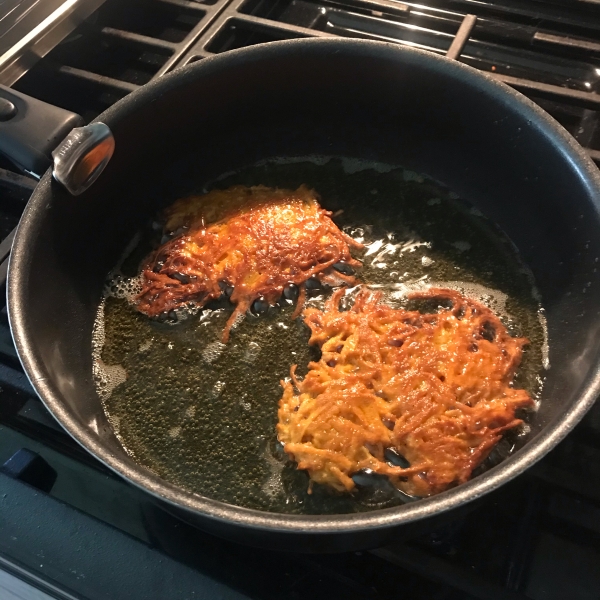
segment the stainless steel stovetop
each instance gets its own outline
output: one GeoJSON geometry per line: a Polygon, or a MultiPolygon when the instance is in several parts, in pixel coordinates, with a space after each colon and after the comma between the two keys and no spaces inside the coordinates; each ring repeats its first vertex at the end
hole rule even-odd
{"type": "MultiPolygon", "coordinates": [[[[468,516],[419,538],[367,552],[315,557],[255,550],[213,538],[178,521],[89,456],[62,431],[35,396],[21,370],[10,338],[5,305],[0,305],[0,466],[0,599],[37,598],[133,599],[242,598],[289,600],[303,598],[386,599],[405,598],[451,600],[475,599],[598,600],[600,589],[600,403],[555,451],[525,474],[491,495],[468,516]]],[[[0,0],[0,82],[36,97],[74,111],[90,120],[124,95],[175,67],[235,48],[282,39],[312,36],[341,36],[383,40],[423,48],[470,64],[517,88],[547,110],[577,138],[593,159],[600,162],[600,2],[596,0],[425,0],[416,3],[387,0],[79,0],[0,0]]],[[[0,285],[5,277],[12,231],[35,184],[0,158],[0,285]]]]}

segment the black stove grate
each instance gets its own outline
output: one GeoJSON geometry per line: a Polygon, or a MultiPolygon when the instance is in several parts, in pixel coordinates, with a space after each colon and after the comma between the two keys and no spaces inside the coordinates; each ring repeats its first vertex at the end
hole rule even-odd
{"type": "Polygon", "coordinates": [[[194,44],[178,64],[184,64],[229,50],[259,43],[292,38],[341,36],[386,41],[421,48],[440,54],[447,54],[467,14],[475,15],[476,22],[458,59],[486,72],[526,94],[553,115],[585,147],[592,158],[600,160],[600,135],[597,130],[600,95],[600,3],[572,0],[564,3],[521,0],[493,2],[482,0],[453,0],[417,3],[389,0],[349,1],[327,0],[233,0],[216,20],[194,44]]]}
{"type": "Polygon", "coordinates": [[[109,0],[87,20],[15,84],[16,89],[80,114],[89,121],[118,100],[147,82],[171,70],[206,28],[225,7],[228,0],[206,0],[202,2],[183,0],[109,0]]]}
{"type": "MultiPolygon", "coordinates": [[[[284,555],[246,548],[215,539],[175,520],[81,449],[54,421],[34,394],[20,367],[10,338],[5,307],[0,309],[0,465],[24,448],[39,454],[58,474],[49,496],[30,496],[31,506],[43,505],[40,523],[72,517],[72,524],[124,552],[132,563],[169,577],[180,564],[192,569],[180,572],[172,590],[201,584],[189,574],[204,574],[227,587],[200,597],[242,597],[222,590],[234,590],[252,598],[285,600],[305,597],[362,599],[425,598],[444,600],[495,599],[550,600],[598,598],[600,578],[600,404],[556,450],[522,476],[485,498],[469,515],[423,537],[368,552],[319,557],[284,555]]],[[[132,90],[176,67],[235,48],[282,39],[316,36],[343,36],[390,41],[419,47],[469,63],[516,87],[546,109],[574,135],[596,161],[600,161],[600,134],[597,130],[600,101],[600,1],[591,0],[425,0],[421,3],[386,0],[218,0],[202,3],[179,0],[109,0],[91,18],[17,82],[16,89],[77,112],[89,120],[132,90]]],[[[61,551],[70,558],[69,568],[62,569],[0,536],[0,560],[18,561],[20,577],[35,576],[70,590],[75,597],[104,598],[112,585],[94,578],[96,588],[79,576],[86,565],[105,564],[106,556],[95,556],[88,538],[88,553],[77,553],[77,548],[56,546],[29,532],[28,542],[61,551]]],[[[4,281],[12,230],[34,185],[31,180],[0,168],[0,282],[4,281]]],[[[122,582],[130,598],[168,598],[161,586],[149,589],[140,579],[139,587],[122,582]]],[[[12,513],[30,518],[24,488],[17,488],[12,513]]],[[[66,535],[67,525],[55,525],[56,536],[66,535]]],[[[111,577],[122,577],[118,567],[111,577]]]]}
{"type": "Polygon", "coordinates": [[[89,121],[121,97],[174,68],[214,54],[255,44],[291,38],[340,36],[387,41],[421,48],[441,54],[447,53],[467,14],[475,15],[476,22],[458,59],[491,74],[529,96],[554,116],[583,145],[594,160],[600,161],[600,134],[597,130],[600,92],[600,4],[594,0],[442,0],[421,3],[386,0],[211,0],[202,3],[185,0],[108,0],[97,12],[17,83],[16,89],[79,113],[89,121]]]}

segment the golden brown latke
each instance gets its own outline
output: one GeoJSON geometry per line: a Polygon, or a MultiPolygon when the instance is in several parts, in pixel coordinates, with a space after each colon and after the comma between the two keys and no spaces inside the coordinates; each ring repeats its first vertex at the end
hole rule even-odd
{"type": "Polygon", "coordinates": [[[235,186],[225,190],[216,190],[204,195],[178,200],[167,212],[166,231],[184,231],[181,235],[163,245],[148,258],[142,273],[142,290],[136,299],[137,309],[149,316],[155,316],[181,307],[190,301],[200,306],[220,296],[225,289],[231,291],[230,301],[237,305],[223,332],[222,341],[227,342],[230,330],[239,316],[244,314],[256,299],[262,298],[271,305],[280,298],[285,287],[291,284],[301,286],[295,316],[300,313],[305,296],[304,283],[313,276],[325,283],[355,283],[354,277],[333,271],[332,266],[340,262],[356,267],[362,264],[351,257],[350,249],[363,247],[341,231],[330,218],[331,213],[319,207],[316,193],[303,185],[295,191],[258,186],[254,187],[235,186]]]}
{"type": "Polygon", "coordinates": [[[486,307],[451,290],[437,289],[413,293],[410,298],[438,301],[438,312],[430,314],[393,308],[379,303],[382,295],[362,289],[350,311],[339,311],[339,302],[345,290],[336,291],[323,311],[311,308],[305,310],[304,318],[312,333],[309,343],[319,345],[323,358],[310,364],[307,376],[300,382],[291,370],[292,382],[281,382],[284,390],[279,407],[278,436],[286,451],[315,482],[328,485],[341,492],[355,488],[351,475],[366,468],[387,476],[398,489],[415,496],[429,496],[468,480],[474,468],[484,460],[505,431],[523,423],[514,416],[517,409],[532,406],[532,401],[526,391],[510,387],[527,339],[511,337],[499,319],[486,307]],[[402,468],[386,462],[384,450],[394,448],[411,466],[402,468]]]}

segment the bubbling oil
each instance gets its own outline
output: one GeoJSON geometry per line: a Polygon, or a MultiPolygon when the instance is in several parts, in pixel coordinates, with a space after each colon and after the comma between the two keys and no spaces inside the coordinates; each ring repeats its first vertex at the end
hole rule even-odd
{"type": "MultiPolygon", "coordinates": [[[[227,346],[218,341],[232,308],[226,299],[177,314],[177,323],[154,321],[137,312],[130,302],[139,289],[138,263],[148,250],[139,239],[127,251],[123,261],[109,276],[94,331],[94,378],[107,415],[126,451],[162,478],[198,494],[240,506],[276,512],[315,514],[333,514],[367,511],[401,504],[406,499],[387,487],[357,489],[353,494],[337,494],[316,484],[308,495],[308,476],[290,461],[276,438],[277,408],[282,392],[280,382],[289,376],[290,366],[297,363],[299,376],[306,373],[309,361],[319,358],[317,349],[308,346],[309,330],[300,319],[292,320],[293,305],[284,300],[259,317],[249,314],[235,327],[227,346]]],[[[235,173],[227,173],[193,193],[239,184],[294,188],[303,183],[319,191],[322,207],[332,211],[337,225],[366,246],[357,256],[364,264],[356,273],[362,282],[382,291],[388,305],[405,306],[407,292],[432,286],[449,287],[486,304],[500,317],[512,335],[530,338],[515,384],[539,398],[547,349],[545,322],[531,272],[522,264],[510,240],[485,217],[442,186],[418,174],[392,166],[347,159],[313,157],[265,161],[235,173]]],[[[512,451],[525,430],[506,436],[486,464],[496,464],[512,451]]],[[[321,308],[331,291],[313,288],[306,303],[321,308]]],[[[343,300],[349,307],[358,288],[347,289],[343,300]]]]}

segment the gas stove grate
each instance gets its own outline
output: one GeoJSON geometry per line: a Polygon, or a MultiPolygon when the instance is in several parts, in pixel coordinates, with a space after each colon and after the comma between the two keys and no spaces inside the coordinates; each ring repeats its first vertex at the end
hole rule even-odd
{"type": "Polygon", "coordinates": [[[88,122],[116,101],[153,79],[171,70],[226,5],[228,0],[207,0],[200,2],[185,0],[109,0],[88,19],[17,82],[13,87],[35,97],[81,114],[88,122]]]}
{"type": "Polygon", "coordinates": [[[214,23],[193,45],[178,64],[185,64],[232,49],[270,41],[306,37],[333,37],[337,36],[386,41],[423,49],[440,54],[448,52],[467,17],[476,19],[461,52],[453,57],[486,72],[524,93],[552,114],[582,144],[593,159],[600,161],[600,134],[597,129],[600,104],[600,4],[596,2],[574,1],[561,3],[520,0],[497,2],[477,0],[451,0],[434,2],[435,6],[390,0],[351,1],[323,0],[233,0],[214,23]]]}
{"type": "Polygon", "coordinates": [[[386,41],[420,48],[440,54],[447,54],[468,14],[472,14],[476,21],[456,59],[486,72],[526,94],[549,112],[583,145],[594,160],[600,161],[600,133],[597,126],[600,98],[600,3],[590,0],[439,0],[430,7],[420,3],[389,0],[212,0],[202,3],[185,0],[109,0],[89,19],[18,82],[15,88],[36,97],[80,113],[88,120],[131,91],[178,66],[233,49],[266,42],[305,37],[349,37],[386,41]]]}
{"type": "MultiPolygon", "coordinates": [[[[420,3],[389,0],[218,0],[202,3],[179,0],[108,0],[98,12],[17,82],[16,89],[77,112],[89,120],[139,86],[175,68],[235,48],[284,39],[339,36],[383,40],[426,49],[470,64],[517,88],[547,110],[573,134],[593,158],[600,163],[598,116],[600,105],[600,3],[596,0],[440,0],[420,3]]],[[[63,493],[71,471],[59,472],[59,485],[51,494],[140,539],[180,562],[206,572],[207,565],[225,581],[236,581],[238,589],[255,590],[265,586],[257,598],[336,597],[381,599],[402,596],[460,599],[552,600],[565,597],[584,598],[589,589],[600,589],[600,579],[595,565],[600,558],[600,406],[596,406],[578,427],[555,451],[517,480],[501,488],[465,518],[422,538],[363,553],[333,557],[280,558],[279,569],[266,578],[258,563],[272,564],[277,558],[261,551],[246,552],[240,547],[211,538],[156,512],[145,514],[143,526],[107,510],[101,499],[90,509],[63,493]],[[560,587],[564,580],[571,586],[567,591],[560,587]]],[[[135,497],[135,491],[76,445],[45,411],[23,375],[10,339],[5,307],[0,310],[0,429],[21,435],[32,449],[41,448],[51,464],[54,457],[91,469],[118,491],[120,497],[135,497]]],[[[10,234],[34,185],[31,180],[0,169],[0,240],[0,283],[5,278],[10,234]]]]}

